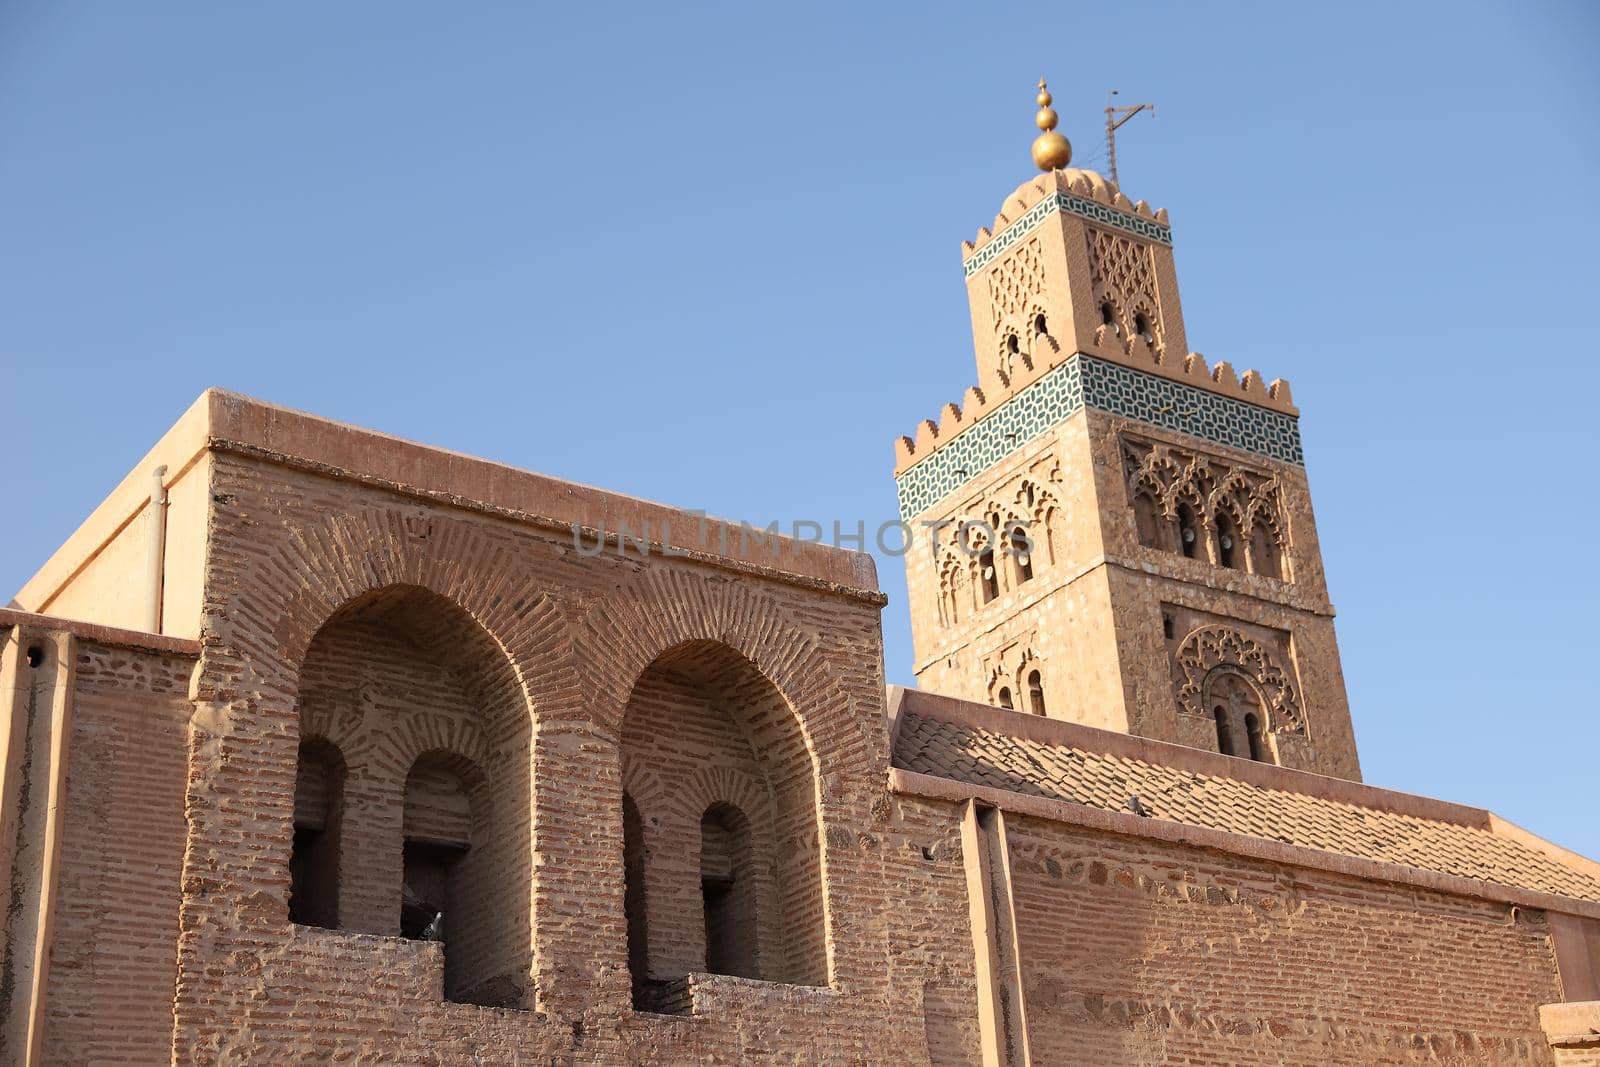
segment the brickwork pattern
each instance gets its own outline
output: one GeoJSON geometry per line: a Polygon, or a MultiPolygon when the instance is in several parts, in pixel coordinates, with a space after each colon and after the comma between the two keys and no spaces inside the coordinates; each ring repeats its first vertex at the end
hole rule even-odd
{"type": "Polygon", "coordinates": [[[1503,906],[1371,883],[1327,873],[1297,872],[1192,848],[1115,837],[1037,819],[1008,818],[1019,927],[1027,931],[1022,957],[1033,1060],[1037,1063],[1294,1065],[1451,1063],[1546,1064],[1550,1057],[1530,1004],[1559,995],[1550,966],[1548,929],[1537,911],[1511,919],[1503,906]]]}
{"type": "Polygon", "coordinates": [[[59,909],[56,914],[46,1029],[47,1047],[62,1051],[61,1062],[146,1064],[169,1061],[172,1036],[172,993],[176,979],[181,870],[185,830],[183,802],[192,657],[156,654],[80,641],[77,646],[73,745],[67,791],[59,909]]]}
{"type": "Polygon", "coordinates": [[[230,457],[217,462],[203,653],[188,778],[189,829],[175,1026],[177,1060],[199,1064],[335,1054],[443,1063],[556,1057],[574,1062],[905,1061],[962,1062],[973,1016],[970,944],[929,938],[928,930],[961,928],[960,857],[944,845],[956,828],[888,803],[878,621],[871,602],[754,579],[736,581],[691,561],[581,556],[549,534],[441,507],[419,508],[390,494],[230,457]],[[399,585],[450,601],[488,635],[525,693],[532,733],[516,767],[531,782],[530,856],[533,959],[522,1010],[444,1002],[440,946],[357,932],[291,926],[285,910],[299,708],[314,639],[345,606],[399,585]],[[791,707],[813,767],[815,843],[827,892],[808,918],[823,929],[828,987],[691,975],[684,995],[700,1015],[682,1019],[631,1011],[623,900],[622,737],[635,682],[665,651],[696,642],[716,642],[755,667],[791,707]],[[324,1016],[293,1009],[311,1003],[337,1006],[324,1016]]]}

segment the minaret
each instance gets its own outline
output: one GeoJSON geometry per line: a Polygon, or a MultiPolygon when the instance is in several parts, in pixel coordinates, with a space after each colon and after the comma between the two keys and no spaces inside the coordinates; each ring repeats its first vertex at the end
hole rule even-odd
{"type": "Polygon", "coordinates": [[[1361,777],[1289,384],[1207,361],[1187,348],[1167,214],[1131,200],[1095,172],[1066,168],[1071,152],[1041,79],[1034,160],[1042,172],[1007,196],[995,221],[962,247],[979,382],[898,443],[895,472],[902,515],[922,536],[907,560],[917,678],[922,689],[1349,779],[1361,777]]]}

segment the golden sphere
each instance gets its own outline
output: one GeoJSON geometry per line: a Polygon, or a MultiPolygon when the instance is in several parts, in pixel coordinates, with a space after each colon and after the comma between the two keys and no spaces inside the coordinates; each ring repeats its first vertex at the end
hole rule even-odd
{"type": "Polygon", "coordinates": [[[1037,97],[1037,102],[1040,107],[1048,107],[1053,101],[1051,94],[1047,91],[1041,91],[1037,97]]]}
{"type": "Polygon", "coordinates": [[[1066,167],[1071,159],[1071,147],[1068,138],[1054,131],[1041,134],[1032,144],[1032,157],[1037,167],[1042,171],[1049,171],[1066,167]]]}
{"type": "Polygon", "coordinates": [[[1036,116],[1036,124],[1040,130],[1051,130],[1055,128],[1058,122],[1058,117],[1056,112],[1052,108],[1044,107],[1039,110],[1036,116]]]}

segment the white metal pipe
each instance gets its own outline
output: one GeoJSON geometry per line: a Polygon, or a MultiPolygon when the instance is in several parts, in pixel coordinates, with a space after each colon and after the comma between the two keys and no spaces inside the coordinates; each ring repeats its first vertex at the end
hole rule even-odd
{"type": "Polygon", "coordinates": [[[152,471],[152,486],[150,500],[150,532],[148,546],[147,572],[148,580],[146,629],[152,633],[160,633],[162,624],[162,603],[168,500],[164,479],[167,469],[164,464],[152,471]]]}

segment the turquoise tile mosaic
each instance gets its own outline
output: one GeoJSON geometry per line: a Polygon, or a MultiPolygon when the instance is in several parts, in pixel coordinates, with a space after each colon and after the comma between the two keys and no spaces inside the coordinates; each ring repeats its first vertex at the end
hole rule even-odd
{"type": "Polygon", "coordinates": [[[1118,229],[1136,236],[1170,246],[1172,242],[1170,226],[1114,209],[1087,198],[1057,191],[1047,196],[976,251],[963,265],[965,276],[969,278],[1000,256],[1052,213],[1063,210],[1108,227],[1118,229]]]}
{"type": "Polygon", "coordinates": [[[1139,370],[1080,354],[1071,361],[1082,363],[1083,392],[1089,406],[1299,466],[1305,465],[1297,418],[1139,370]]]}
{"type": "Polygon", "coordinates": [[[897,477],[897,488],[902,518],[909,521],[1086,406],[1174,430],[1292,464],[1304,465],[1297,418],[1182,383],[1079,353],[897,477]]]}
{"type": "Polygon", "coordinates": [[[1035,381],[1030,387],[1003,404],[897,478],[901,515],[907,521],[1084,407],[1082,380],[1078,365],[1079,357],[1075,356],[1035,381]]]}

